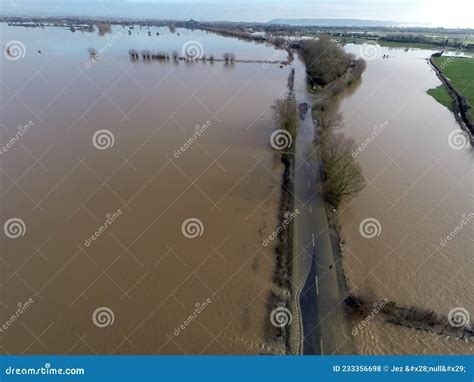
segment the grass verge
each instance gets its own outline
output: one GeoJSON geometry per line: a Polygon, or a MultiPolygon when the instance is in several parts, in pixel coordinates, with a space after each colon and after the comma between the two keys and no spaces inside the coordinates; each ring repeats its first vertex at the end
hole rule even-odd
{"type": "Polygon", "coordinates": [[[430,89],[426,92],[441,104],[445,106],[451,111],[453,111],[452,103],[453,101],[451,97],[446,89],[444,85],[440,85],[436,88],[430,89]]]}
{"type": "MultiPolygon", "coordinates": [[[[474,116],[474,58],[460,57],[452,57],[442,56],[434,58],[434,62],[443,72],[457,90],[460,93],[464,96],[470,106],[469,113],[471,120],[474,116]]],[[[434,96],[439,102],[445,104],[436,97],[446,97],[440,91],[436,91],[434,96]]]]}

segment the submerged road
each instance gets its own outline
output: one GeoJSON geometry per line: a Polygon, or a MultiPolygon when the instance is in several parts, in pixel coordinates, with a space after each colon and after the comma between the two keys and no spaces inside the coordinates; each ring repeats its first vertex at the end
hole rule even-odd
{"type": "MultiPolygon", "coordinates": [[[[295,208],[300,211],[295,220],[294,255],[294,279],[297,283],[298,299],[300,310],[302,336],[300,350],[301,354],[352,354],[354,350],[350,325],[343,301],[345,297],[337,272],[336,258],[333,250],[327,216],[321,187],[320,166],[319,158],[310,152],[313,148],[314,128],[310,108],[300,123],[296,145],[295,166],[295,208]]],[[[298,103],[312,101],[306,90],[306,83],[301,84],[301,77],[299,83],[295,83],[295,95],[298,103]]]]}

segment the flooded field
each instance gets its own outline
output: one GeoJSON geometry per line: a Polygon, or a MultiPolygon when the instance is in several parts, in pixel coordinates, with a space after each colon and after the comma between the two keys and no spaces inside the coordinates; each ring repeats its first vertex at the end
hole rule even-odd
{"type": "MultiPolygon", "coordinates": [[[[342,101],[341,110],[344,116],[345,134],[353,138],[359,147],[356,154],[368,186],[352,201],[340,210],[346,247],[344,266],[353,293],[374,301],[388,299],[409,307],[416,306],[447,315],[452,309],[461,308],[473,313],[474,303],[472,298],[474,265],[473,260],[473,172],[474,152],[458,135],[460,131],[452,113],[426,94],[426,90],[438,86],[440,82],[426,62],[432,52],[427,50],[382,49],[374,54],[373,46],[346,45],[347,50],[366,57],[368,64],[359,89],[342,101]]],[[[397,326],[384,324],[379,316],[355,337],[360,353],[383,354],[441,354],[472,353],[474,344],[397,326]]]]}
{"type": "Polygon", "coordinates": [[[136,29],[129,36],[127,30],[117,26],[104,36],[55,28],[29,29],[1,26],[2,46],[13,39],[24,45],[17,60],[2,59],[1,98],[1,131],[2,141],[0,203],[2,222],[13,219],[10,235],[1,240],[1,276],[0,321],[4,322],[19,309],[21,317],[0,334],[1,353],[19,354],[227,354],[279,352],[264,336],[268,320],[267,301],[275,265],[273,246],[262,246],[262,240],[272,233],[277,223],[282,165],[268,143],[273,127],[270,105],[285,92],[290,68],[277,65],[167,62],[161,63],[130,63],[128,49],[144,49],[180,52],[186,44],[220,58],[227,50],[242,59],[268,59],[277,52],[270,47],[195,31],[178,30],[173,34],[166,28],[136,29]],[[87,50],[91,46],[99,52],[97,60],[91,60],[87,50]]]}
{"type": "MultiPolygon", "coordinates": [[[[268,338],[268,296],[286,294],[273,283],[276,263],[273,244],[261,243],[276,230],[283,166],[268,142],[274,127],[271,104],[286,93],[290,66],[237,62],[243,60],[285,60],[287,55],[268,46],[199,31],[114,27],[102,35],[59,28],[30,29],[0,25],[2,47],[13,40],[16,49],[2,59],[0,135],[0,212],[5,233],[0,242],[0,322],[6,322],[0,334],[0,352],[14,354],[250,354],[283,352],[282,345],[268,338]],[[237,63],[130,60],[129,49],[211,55],[221,59],[226,51],[236,55],[237,63]]],[[[345,243],[344,268],[352,293],[371,301],[387,299],[407,307],[416,306],[445,315],[459,307],[473,313],[472,282],[473,150],[459,142],[459,128],[452,113],[425,93],[440,83],[426,62],[431,51],[379,48],[363,45],[346,45],[347,50],[365,58],[368,64],[361,81],[340,103],[346,133],[359,147],[355,153],[368,186],[339,211],[345,243]]],[[[354,338],[360,354],[453,354],[474,352],[472,343],[384,323],[377,315],[354,338]]],[[[303,79],[304,67],[296,62],[297,102],[312,102],[303,79]]],[[[312,141],[310,120],[298,139],[312,141]]]]}

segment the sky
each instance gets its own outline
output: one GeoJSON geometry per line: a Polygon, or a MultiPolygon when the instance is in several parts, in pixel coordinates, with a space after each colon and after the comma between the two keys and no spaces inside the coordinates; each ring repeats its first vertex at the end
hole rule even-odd
{"type": "Polygon", "coordinates": [[[474,28],[474,0],[382,0],[174,0],[10,0],[0,0],[0,14],[56,16],[99,16],[188,20],[192,18],[201,21],[225,20],[230,21],[254,21],[265,22],[275,18],[322,18],[339,19],[343,18],[392,21],[410,24],[429,24],[433,26],[456,27],[462,28],[467,27],[474,28]]]}

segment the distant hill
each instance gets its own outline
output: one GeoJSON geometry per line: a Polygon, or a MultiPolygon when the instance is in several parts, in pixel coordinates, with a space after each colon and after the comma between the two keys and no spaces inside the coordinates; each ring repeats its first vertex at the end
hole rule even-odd
{"type": "Polygon", "coordinates": [[[402,24],[391,21],[372,20],[350,19],[323,19],[305,18],[303,19],[273,19],[268,22],[268,24],[281,24],[299,26],[319,26],[326,27],[333,26],[340,27],[344,26],[353,27],[394,27],[399,26],[402,24]]]}

